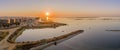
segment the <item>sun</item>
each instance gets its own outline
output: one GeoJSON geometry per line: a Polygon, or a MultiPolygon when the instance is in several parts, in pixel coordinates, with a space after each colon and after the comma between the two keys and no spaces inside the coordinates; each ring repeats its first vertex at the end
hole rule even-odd
{"type": "Polygon", "coordinates": [[[51,14],[48,12],[47,11],[45,15],[48,16],[51,14]]]}
{"type": "Polygon", "coordinates": [[[48,12],[45,13],[46,17],[46,20],[49,20],[49,17],[50,13],[48,12]]]}

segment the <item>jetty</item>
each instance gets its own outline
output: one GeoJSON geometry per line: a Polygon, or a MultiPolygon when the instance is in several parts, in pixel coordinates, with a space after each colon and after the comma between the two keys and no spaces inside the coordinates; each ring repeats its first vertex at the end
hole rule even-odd
{"type": "Polygon", "coordinates": [[[62,40],[63,41],[65,39],[73,38],[72,37],[81,33],[85,31],[83,30],[79,30],[66,34],[56,37],[45,39],[40,40],[36,41],[22,42],[13,42],[18,45],[16,46],[15,50],[20,50],[18,49],[23,50],[28,50],[32,48],[32,47],[36,47],[42,45],[49,44],[50,43],[55,44],[56,43],[57,45],[56,41],[60,42],[58,41],[62,40]]]}

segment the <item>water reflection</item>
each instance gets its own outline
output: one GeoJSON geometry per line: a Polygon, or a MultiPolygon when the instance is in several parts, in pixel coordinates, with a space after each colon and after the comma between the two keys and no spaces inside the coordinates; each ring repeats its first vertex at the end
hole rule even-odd
{"type": "MultiPolygon", "coordinates": [[[[54,21],[63,23],[67,23],[69,25],[60,27],[53,29],[54,28],[38,29],[33,29],[33,30],[31,29],[25,30],[22,35],[18,37],[16,41],[25,41],[38,40],[40,39],[52,37],[62,35],[66,33],[67,33],[77,30],[81,29],[86,31],[82,34],[80,34],[70,39],[63,42],[56,46],[53,45],[47,48],[44,49],[47,50],[81,50],[79,49],[86,50],[91,50],[89,49],[94,50],[98,49],[105,50],[114,50],[116,48],[120,48],[120,32],[116,32],[106,31],[107,30],[120,30],[120,20],[101,20],[101,18],[97,19],[93,20],[95,19],[90,20],[86,19],[88,20],[84,19],[86,20],[77,20],[65,18],[58,18],[54,19],[54,21]],[[61,31],[65,30],[64,31],[64,32],[61,31]]],[[[117,19],[119,19],[118,17],[117,19]]]]}

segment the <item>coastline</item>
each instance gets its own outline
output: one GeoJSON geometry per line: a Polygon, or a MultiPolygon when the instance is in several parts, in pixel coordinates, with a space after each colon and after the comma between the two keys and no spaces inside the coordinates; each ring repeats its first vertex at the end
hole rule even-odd
{"type": "Polygon", "coordinates": [[[37,24],[33,25],[26,25],[28,26],[24,28],[29,29],[34,29],[47,28],[57,28],[55,27],[63,26],[67,25],[67,24],[55,22],[38,22],[37,24]]]}
{"type": "MultiPolygon", "coordinates": [[[[36,29],[49,28],[55,28],[61,26],[68,25],[66,24],[54,22],[44,22],[46,23],[33,24],[35,23],[28,24],[30,25],[29,27],[27,23],[27,25],[20,26],[17,30],[16,28],[15,31],[10,34],[12,35],[8,36],[7,40],[6,38],[6,43],[10,45],[12,45],[6,49],[10,49],[11,50],[12,49],[13,50],[17,48],[17,46],[22,46],[30,44],[34,44],[39,43],[35,41],[32,41],[28,42],[30,41],[24,42],[15,42],[16,38],[21,35],[24,30],[27,29],[36,29]],[[32,25],[32,26],[31,27],[31,25],[32,25]],[[32,42],[33,43],[31,43],[31,42],[32,42]],[[13,48],[10,48],[11,47],[13,48]]],[[[11,31],[10,30],[10,32],[11,32],[11,31]]],[[[3,49],[4,49],[4,48],[3,47],[3,49]]]]}
{"type": "Polygon", "coordinates": [[[68,24],[54,22],[40,22],[36,24],[32,23],[28,25],[28,24],[24,26],[21,26],[12,33],[6,41],[13,46],[12,49],[15,50],[28,50],[34,47],[41,46],[43,50],[47,45],[48,47],[50,43],[51,44],[55,44],[54,43],[56,40],[58,44],[59,43],[66,40],[71,38],[75,36],[76,35],[80,34],[81,33],[85,31],[83,30],[77,30],[70,33],[65,34],[60,36],[50,38],[38,40],[36,41],[29,41],[23,42],[25,41],[21,42],[15,42],[16,38],[21,35],[24,30],[27,29],[35,29],[48,28],[55,28],[60,26],[64,26],[68,24]],[[45,46],[45,47],[42,47],[42,45],[45,46]]]}
{"type": "Polygon", "coordinates": [[[35,47],[34,47],[29,50],[42,50],[53,45],[55,45],[55,42],[57,42],[56,46],[57,44],[58,46],[60,42],[61,43],[69,39],[70,39],[75,36],[81,34],[83,32],[78,32],[78,33],[71,35],[63,39],[62,39],[48,43],[46,44],[35,47]]]}
{"type": "Polygon", "coordinates": [[[14,49],[16,50],[20,49],[21,50],[28,50],[34,47],[35,47],[47,44],[52,44],[56,41],[59,43],[67,39],[72,38],[72,37],[81,33],[85,31],[83,30],[78,30],[67,34],[56,37],[45,39],[39,40],[41,41],[28,42],[24,42],[23,44],[21,43],[23,45],[16,45],[18,46],[14,49]]]}
{"type": "MultiPolygon", "coordinates": [[[[16,43],[14,42],[17,37],[22,34],[22,32],[26,29],[36,29],[49,28],[55,28],[61,26],[68,25],[66,24],[54,22],[44,22],[46,23],[41,23],[36,25],[30,26],[25,25],[27,26],[23,26],[15,31],[9,38],[7,41],[10,43],[16,43]]],[[[19,41],[18,43],[20,43],[19,41]]]]}

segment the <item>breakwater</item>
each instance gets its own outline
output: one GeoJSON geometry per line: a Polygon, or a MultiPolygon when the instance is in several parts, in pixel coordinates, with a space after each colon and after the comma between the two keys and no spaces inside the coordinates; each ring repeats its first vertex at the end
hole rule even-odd
{"type": "Polygon", "coordinates": [[[25,27],[22,27],[18,29],[6,40],[10,43],[14,43],[15,39],[20,35],[21,35],[24,30],[25,30],[25,27]]]}
{"type": "Polygon", "coordinates": [[[16,50],[20,49],[21,50],[29,50],[30,48],[42,45],[46,44],[57,41],[67,38],[71,36],[79,34],[85,31],[83,30],[78,30],[67,34],[56,37],[45,39],[40,40],[36,41],[32,41],[24,42],[16,42],[14,43],[18,44],[15,49],[16,50]]]}

